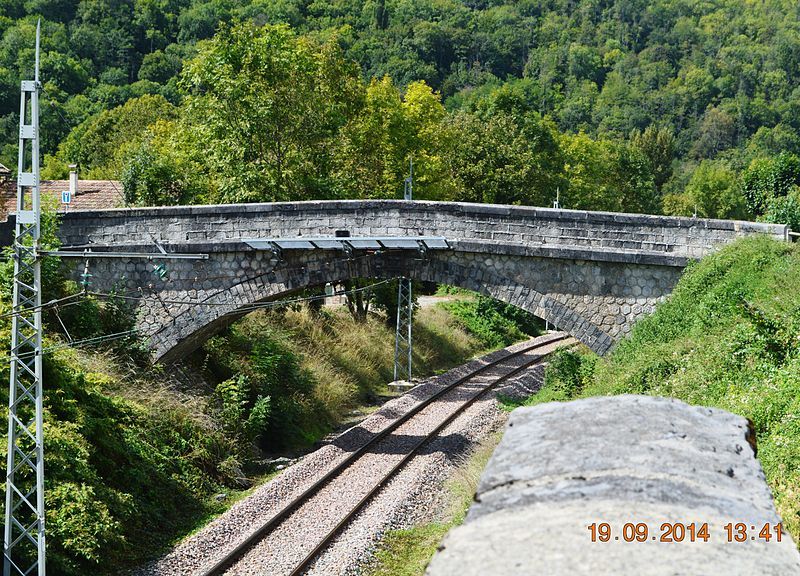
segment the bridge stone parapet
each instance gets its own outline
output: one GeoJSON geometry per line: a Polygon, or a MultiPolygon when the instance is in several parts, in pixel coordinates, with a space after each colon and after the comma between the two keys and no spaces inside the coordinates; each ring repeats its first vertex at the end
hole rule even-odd
{"type": "Polygon", "coordinates": [[[404,276],[460,286],[496,297],[527,310],[569,332],[600,353],[605,353],[643,315],[651,312],[655,304],[671,292],[688,260],[699,258],[742,235],[765,234],[784,241],[788,234],[787,226],[744,222],[477,204],[372,200],[146,208],[67,213],[63,217],[59,235],[66,248],[102,250],[111,245],[120,250],[156,252],[156,242],[169,252],[200,252],[209,254],[208,260],[168,262],[170,277],[164,281],[152,275],[152,262],[104,260],[92,265],[97,289],[122,288],[137,296],[138,327],[149,340],[155,359],[169,360],[186,353],[257,302],[277,298],[311,286],[358,277],[385,278],[404,276]],[[444,236],[452,249],[429,252],[424,260],[414,252],[358,252],[351,258],[338,251],[285,251],[280,265],[243,242],[248,239],[308,236],[331,236],[344,230],[352,236],[444,236]]]}
{"type": "Polygon", "coordinates": [[[104,243],[149,244],[153,236],[166,243],[226,242],[264,236],[285,237],[321,235],[336,230],[347,230],[354,236],[443,235],[453,239],[514,244],[545,250],[561,247],[586,250],[586,255],[633,252],[671,255],[680,258],[701,258],[710,248],[742,235],[765,233],[785,240],[787,226],[733,221],[565,210],[530,207],[478,204],[376,200],[371,201],[327,201],[209,206],[192,206],[73,212],[65,214],[61,237],[67,244],[104,243]]]}
{"type": "Polygon", "coordinates": [[[673,399],[627,395],[548,403],[513,411],[502,439],[486,467],[464,524],[450,531],[427,568],[426,576],[527,576],[535,573],[556,576],[611,575],[628,576],[800,574],[800,556],[789,534],[777,531],[781,522],[755,452],[756,440],[747,419],[718,409],[694,406],[673,399]],[[607,538],[592,534],[589,527],[603,524],[611,530],[607,538]],[[726,532],[726,525],[744,525],[744,542],[737,531],[726,532]],[[762,536],[765,525],[770,538],[762,536]]]}

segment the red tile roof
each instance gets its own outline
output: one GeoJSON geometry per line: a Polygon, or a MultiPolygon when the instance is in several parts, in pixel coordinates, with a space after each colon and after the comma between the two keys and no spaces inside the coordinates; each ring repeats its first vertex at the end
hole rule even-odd
{"type": "MultiPolygon", "coordinates": [[[[121,182],[109,180],[79,180],[77,191],[70,204],[66,205],[61,202],[61,192],[69,189],[69,180],[42,180],[40,184],[40,191],[44,199],[48,197],[54,199],[59,212],[77,210],[89,210],[115,208],[124,206],[124,196],[121,182]]],[[[15,180],[9,180],[0,187],[0,218],[6,219],[8,214],[16,212],[16,184],[15,180]]]]}

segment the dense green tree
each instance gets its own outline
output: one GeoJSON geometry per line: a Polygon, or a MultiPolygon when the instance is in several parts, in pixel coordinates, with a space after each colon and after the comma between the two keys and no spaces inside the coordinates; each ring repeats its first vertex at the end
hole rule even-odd
{"type": "Polygon", "coordinates": [[[746,156],[754,157],[771,156],[776,156],[783,152],[800,155],[800,134],[789,126],[783,123],[781,123],[773,127],[760,127],[749,141],[745,152],[746,156]]]}
{"type": "Polygon", "coordinates": [[[160,119],[167,119],[176,117],[176,109],[161,96],[145,95],[128,101],[122,106],[103,112],[88,119],[78,126],[60,146],[57,155],[46,165],[46,171],[59,171],[63,165],[77,163],[88,178],[119,178],[126,147],[133,145],[142,139],[148,126],[160,119]]]}
{"type": "Polygon", "coordinates": [[[564,160],[552,124],[539,118],[535,113],[516,115],[505,112],[481,115],[461,112],[448,119],[443,131],[448,143],[444,159],[452,184],[451,199],[462,201],[537,205],[549,205],[555,198],[557,189],[566,187],[563,177],[564,160]]]}
{"type": "Polygon", "coordinates": [[[179,27],[178,40],[184,42],[212,38],[220,23],[229,21],[231,13],[231,2],[225,0],[196,1],[179,13],[178,22],[179,27]]]}
{"type": "Polygon", "coordinates": [[[655,185],[660,190],[672,174],[675,149],[675,139],[669,130],[651,125],[642,132],[637,130],[631,134],[631,145],[641,151],[649,160],[655,185]]]}
{"type": "Polygon", "coordinates": [[[711,107],[706,111],[698,128],[697,136],[691,150],[691,154],[696,158],[713,158],[720,152],[729,148],[734,144],[735,132],[735,123],[733,118],[726,112],[715,107],[711,107]]]}
{"type": "Polygon", "coordinates": [[[742,176],[742,186],[748,209],[755,215],[761,215],[765,213],[772,199],[786,196],[800,184],[800,157],[787,153],[783,153],[774,158],[761,158],[753,160],[742,176]]]}
{"type": "Polygon", "coordinates": [[[746,209],[744,199],[740,191],[736,174],[724,161],[712,160],[703,160],[693,173],[683,193],[667,195],[664,199],[664,210],[665,214],[713,218],[746,218],[746,209]]]}
{"type": "MultiPolygon", "coordinates": [[[[0,161],[13,166],[16,141],[13,117],[16,111],[19,79],[30,74],[36,18],[43,17],[43,79],[56,89],[50,97],[55,116],[42,151],[53,156],[64,137],[84,119],[62,113],[78,95],[89,99],[91,113],[114,108],[145,94],[160,94],[176,105],[181,100],[176,81],[186,59],[192,57],[198,41],[212,38],[219,27],[234,21],[268,24],[287,23],[298,33],[340,46],[344,58],[358,62],[365,82],[388,75],[400,92],[419,80],[443,95],[451,109],[466,106],[506,83],[524,96],[526,109],[554,119],[560,130],[597,138],[621,140],[652,125],[669,128],[674,137],[675,167],[722,155],[738,170],[756,157],[788,151],[797,153],[800,107],[797,7],[791,0],[772,0],[746,5],[733,0],[702,4],[689,0],[551,2],[539,5],[528,2],[457,2],[453,0],[339,2],[196,0],[7,0],[0,7],[0,161]]],[[[666,187],[663,166],[652,165],[658,189],[666,187]]]]}
{"type": "Polygon", "coordinates": [[[438,96],[423,82],[410,84],[403,97],[388,77],[379,80],[374,80],[366,90],[365,105],[358,115],[342,128],[339,139],[335,142],[333,179],[336,184],[337,196],[366,198],[381,197],[399,197],[402,193],[404,180],[408,174],[410,161],[414,160],[415,178],[415,197],[419,199],[436,199],[442,196],[442,170],[440,123],[446,115],[438,96]]]}
{"type": "Polygon", "coordinates": [[[786,224],[795,232],[800,231],[800,188],[796,187],[785,196],[775,197],[769,200],[764,213],[760,219],[767,222],[786,224]]]}
{"type": "Polygon", "coordinates": [[[180,71],[182,64],[180,56],[174,53],[164,52],[158,50],[144,56],[141,66],[138,72],[138,78],[141,80],[147,80],[159,83],[166,83],[180,71]]]}
{"type": "Polygon", "coordinates": [[[583,133],[573,136],[563,135],[561,144],[565,157],[566,190],[562,190],[561,205],[566,208],[632,212],[647,212],[654,213],[660,210],[658,193],[655,186],[649,160],[641,150],[627,144],[608,140],[593,140],[583,133]]]}
{"type": "Polygon", "coordinates": [[[174,134],[182,129],[176,122],[161,121],[150,127],[142,141],[126,149],[121,177],[126,203],[133,205],[151,206],[184,204],[201,199],[207,189],[201,163],[193,162],[191,152],[185,141],[178,143],[174,134]]]}
{"type": "Polygon", "coordinates": [[[213,39],[200,46],[198,55],[185,65],[182,83],[188,95],[185,108],[188,120],[207,155],[219,201],[261,201],[323,197],[331,195],[331,184],[327,178],[330,142],[340,127],[362,106],[363,90],[355,68],[344,59],[338,46],[333,43],[319,45],[309,39],[298,37],[285,26],[268,26],[260,28],[247,23],[222,29],[213,39]]]}

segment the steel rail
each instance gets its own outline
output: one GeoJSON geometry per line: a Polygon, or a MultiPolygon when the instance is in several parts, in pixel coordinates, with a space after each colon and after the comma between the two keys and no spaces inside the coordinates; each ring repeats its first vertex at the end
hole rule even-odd
{"type": "Polygon", "coordinates": [[[555,351],[551,351],[540,355],[529,362],[500,377],[487,385],[458,407],[443,421],[433,430],[415,444],[409,452],[386,473],[379,480],[346,515],[316,546],[293,570],[288,576],[300,576],[313,562],[319,553],[323,551],[339,533],[390,480],[407,464],[413,459],[422,447],[438,437],[439,433],[463,413],[479,399],[494,389],[499,385],[534,365],[539,364],[545,358],[555,351]]]}
{"type": "MultiPolygon", "coordinates": [[[[365,454],[370,449],[420,412],[444,395],[486,371],[507,361],[542,347],[569,339],[570,335],[558,335],[545,341],[541,341],[512,352],[481,366],[444,387],[416,404],[385,428],[380,431],[298,495],[210,567],[199,573],[199,576],[219,576],[257,543],[332,480],[337,477],[365,454]]],[[[540,361],[548,354],[538,356],[530,362],[498,378],[490,387],[483,390],[482,394],[540,361]]],[[[422,441],[428,441],[430,435],[422,441]]],[[[337,526],[336,531],[342,526],[337,526]]],[[[476,400],[472,399],[470,404],[476,400]]]]}

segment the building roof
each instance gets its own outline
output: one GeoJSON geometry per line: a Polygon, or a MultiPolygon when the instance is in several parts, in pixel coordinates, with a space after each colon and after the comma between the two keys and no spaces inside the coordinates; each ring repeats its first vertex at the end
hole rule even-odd
{"type": "MultiPolygon", "coordinates": [[[[42,180],[40,184],[40,192],[43,198],[52,198],[55,202],[59,212],[78,210],[94,210],[120,207],[124,205],[123,188],[121,182],[110,180],[79,180],[76,193],[70,204],[66,205],[61,202],[61,192],[69,189],[69,180],[42,180]]],[[[15,180],[10,180],[0,190],[0,218],[6,219],[7,215],[16,211],[16,184],[15,180]]]]}

